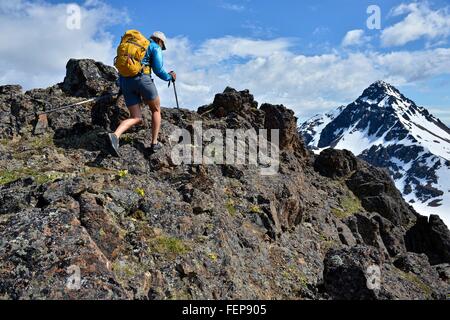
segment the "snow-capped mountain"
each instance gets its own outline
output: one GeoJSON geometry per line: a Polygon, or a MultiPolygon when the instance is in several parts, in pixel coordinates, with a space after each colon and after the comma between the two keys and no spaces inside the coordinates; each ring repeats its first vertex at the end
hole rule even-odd
{"type": "Polygon", "coordinates": [[[323,115],[318,115],[302,124],[299,129],[303,135],[308,146],[317,153],[326,148],[347,149],[374,165],[388,168],[398,188],[403,194],[405,199],[422,215],[437,214],[443,218],[447,225],[450,225],[450,129],[425,109],[416,105],[413,101],[405,97],[394,86],[382,81],[377,81],[364,91],[357,100],[345,107],[341,106],[335,110],[323,115]]]}

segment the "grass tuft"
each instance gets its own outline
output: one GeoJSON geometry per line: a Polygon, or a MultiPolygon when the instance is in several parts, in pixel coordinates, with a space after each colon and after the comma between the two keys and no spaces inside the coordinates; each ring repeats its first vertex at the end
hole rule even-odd
{"type": "Polygon", "coordinates": [[[351,196],[347,196],[340,198],[340,204],[341,208],[332,208],[332,212],[337,218],[341,219],[341,220],[351,216],[358,212],[362,210],[362,207],[361,202],[357,197],[352,194],[351,196]]]}
{"type": "Polygon", "coordinates": [[[188,253],[191,249],[182,240],[172,237],[160,236],[150,240],[149,244],[150,248],[149,247],[150,252],[154,252],[162,254],[180,255],[188,253]]]}
{"type": "Polygon", "coordinates": [[[236,208],[235,207],[235,203],[232,199],[228,199],[225,206],[226,206],[226,209],[231,216],[235,216],[237,212],[236,208]]]}

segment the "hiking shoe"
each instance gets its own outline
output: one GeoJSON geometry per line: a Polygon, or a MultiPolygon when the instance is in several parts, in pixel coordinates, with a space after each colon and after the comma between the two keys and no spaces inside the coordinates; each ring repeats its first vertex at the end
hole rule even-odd
{"type": "Polygon", "coordinates": [[[111,145],[112,148],[114,152],[117,157],[120,157],[119,148],[119,140],[115,134],[114,133],[110,133],[108,134],[111,145]]]}
{"type": "Polygon", "coordinates": [[[158,142],[157,144],[152,144],[150,148],[151,152],[153,152],[153,153],[163,148],[163,145],[162,144],[158,142]]]}

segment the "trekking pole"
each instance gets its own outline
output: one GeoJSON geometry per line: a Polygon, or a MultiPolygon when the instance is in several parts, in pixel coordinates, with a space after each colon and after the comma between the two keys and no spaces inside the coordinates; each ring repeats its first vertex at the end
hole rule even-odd
{"type": "MultiPolygon", "coordinates": [[[[118,93],[113,93],[89,99],[79,102],[72,104],[59,107],[52,109],[47,109],[43,111],[38,112],[27,113],[23,115],[26,116],[34,115],[37,117],[36,124],[34,128],[34,133],[37,134],[45,132],[48,126],[48,114],[55,112],[62,111],[68,109],[70,109],[90,103],[97,102],[110,97],[117,96],[117,100],[122,93],[120,89],[118,93]]],[[[52,105],[48,102],[43,100],[33,98],[32,100],[41,103],[47,106],[52,105]]]]}
{"type": "MultiPolygon", "coordinates": [[[[94,102],[97,102],[107,98],[115,96],[119,97],[121,93],[119,90],[119,93],[114,93],[105,95],[98,97],[92,98],[79,102],[72,104],[59,107],[38,112],[30,112],[23,115],[26,116],[36,115],[38,116],[51,113],[73,108],[79,106],[80,106],[94,102]]],[[[46,105],[50,105],[50,103],[46,101],[34,98],[32,100],[46,105]]]]}
{"type": "MultiPolygon", "coordinates": [[[[181,109],[179,107],[179,103],[177,93],[175,81],[172,80],[174,91],[176,102],[177,105],[177,109],[181,109]]],[[[170,87],[170,83],[169,81],[169,85],[170,87]]]]}

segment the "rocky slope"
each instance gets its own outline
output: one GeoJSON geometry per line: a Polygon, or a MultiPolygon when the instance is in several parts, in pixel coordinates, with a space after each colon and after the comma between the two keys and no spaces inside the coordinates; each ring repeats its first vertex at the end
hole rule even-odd
{"type": "Polygon", "coordinates": [[[122,98],[101,100],[89,107],[76,108],[50,114],[47,129],[32,134],[36,118],[28,113],[44,109],[46,100],[55,106],[80,101],[80,97],[88,97],[116,90],[114,69],[89,60],[70,60],[64,83],[23,93],[18,85],[0,87],[0,297],[7,299],[348,299],[447,299],[449,291],[450,264],[450,232],[437,216],[427,218],[419,215],[404,201],[387,173],[371,166],[346,151],[327,150],[317,157],[308,152],[296,129],[296,120],[292,111],[282,106],[264,104],[260,108],[248,91],[238,92],[230,87],[216,96],[213,103],[195,112],[163,108],[162,141],[166,147],[154,154],[148,152],[150,114],[145,110],[145,125],[125,135],[121,143],[122,158],[111,157],[105,134],[114,128],[127,113],[122,98]],[[249,165],[173,165],[168,137],[177,126],[191,130],[194,120],[203,120],[206,128],[280,128],[281,158],[279,175],[261,176],[259,168],[249,165]]]}
{"type": "Polygon", "coordinates": [[[387,168],[406,201],[412,205],[422,215],[439,214],[449,226],[450,224],[450,130],[443,123],[428,112],[425,108],[417,106],[413,101],[405,97],[394,87],[382,81],[378,81],[365,90],[361,96],[354,102],[345,107],[341,107],[324,115],[318,115],[301,125],[300,132],[304,135],[307,145],[318,152],[325,148],[347,149],[375,166],[387,168]]]}

